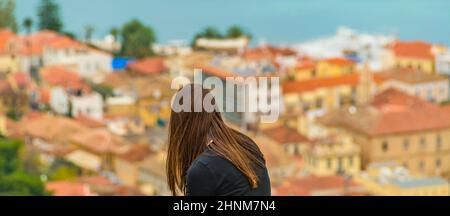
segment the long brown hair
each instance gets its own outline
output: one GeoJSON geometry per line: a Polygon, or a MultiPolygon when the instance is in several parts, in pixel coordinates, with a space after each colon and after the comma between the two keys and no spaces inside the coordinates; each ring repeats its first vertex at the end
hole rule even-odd
{"type": "MultiPolygon", "coordinates": [[[[208,147],[216,154],[232,163],[235,167],[245,175],[248,180],[251,187],[258,188],[258,178],[255,172],[255,167],[265,167],[265,162],[263,156],[256,144],[250,138],[239,132],[227,126],[223,120],[221,114],[215,110],[211,112],[206,112],[203,106],[201,112],[194,112],[195,103],[203,103],[203,99],[211,92],[200,85],[189,84],[182,89],[190,87],[192,112],[176,112],[172,109],[169,126],[169,140],[166,169],[169,188],[175,196],[179,192],[186,194],[185,174],[195,159],[208,147]],[[201,101],[194,101],[194,88],[201,88],[201,101]]],[[[213,104],[217,106],[213,97],[213,104]]]]}

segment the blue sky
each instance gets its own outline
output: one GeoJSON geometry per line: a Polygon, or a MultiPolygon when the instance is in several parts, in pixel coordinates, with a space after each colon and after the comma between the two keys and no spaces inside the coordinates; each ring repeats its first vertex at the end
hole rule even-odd
{"type": "MultiPolygon", "coordinates": [[[[111,27],[121,25],[132,18],[136,18],[153,27],[157,33],[159,41],[164,42],[174,39],[185,39],[190,40],[195,33],[205,26],[215,26],[222,30],[233,24],[238,24],[248,29],[254,36],[256,40],[264,39],[274,43],[285,43],[296,42],[334,33],[337,27],[343,25],[374,33],[391,33],[405,39],[421,39],[439,43],[450,44],[450,1],[440,0],[347,0],[343,1],[333,0],[187,0],[56,0],[61,6],[63,18],[66,30],[71,31],[79,35],[83,35],[83,27],[89,24],[96,27],[96,36],[102,36],[107,33],[111,27]]],[[[17,4],[16,16],[21,20],[28,16],[35,17],[35,11],[39,0],[16,0],[17,4]]]]}

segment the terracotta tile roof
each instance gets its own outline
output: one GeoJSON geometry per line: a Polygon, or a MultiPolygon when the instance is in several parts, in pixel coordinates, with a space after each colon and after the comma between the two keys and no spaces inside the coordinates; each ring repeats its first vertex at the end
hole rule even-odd
{"type": "Polygon", "coordinates": [[[380,76],[387,80],[391,79],[396,80],[403,82],[412,84],[421,83],[425,83],[437,81],[447,81],[448,79],[447,77],[439,75],[440,74],[429,74],[418,70],[408,69],[393,69],[389,70],[383,71],[378,72],[380,76]]]}
{"type": "Polygon", "coordinates": [[[49,104],[51,99],[51,94],[50,90],[45,88],[41,88],[40,90],[39,88],[39,102],[45,104],[49,104]]]}
{"type": "Polygon", "coordinates": [[[355,62],[349,59],[345,58],[337,57],[333,57],[335,58],[331,58],[323,59],[322,61],[327,63],[330,64],[341,66],[346,66],[353,65],[357,64],[355,62]]]}
{"type": "Polygon", "coordinates": [[[147,157],[151,154],[153,153],[148,146],[144,145],[134,145],[124,153],[118,156],[121,158],[129,162],[136,162],[144,160],[147,157]]]}
{"type": "Polygon", "coordinates": [[[164,59],[159,57],[155,57],[151,58],[148,58],[140,60],[135,61],[127,65],[127,69],[145,75],[156,74],[160,74],[167,71],[167,68],[164,62],[164,59]]]}
{"type": "Polygon", "coordinates": [[[26,74],[17,72],[8,76],[6,79],[0,79],[0,95],[16,94],[25,93],[25,92],[27,88],[30,83],[26,74]]]}
{"type": "Polygon", "coordinates": [[[119,72],[114,72],[107,75],[106,76],[102,83],[102,85],[113,87],[119,87],[128,86],[130,83],[130,79],[131,79],[130,75],[126,73],[123,71],[117,71],[119,72]]]}
{"type": "Polygon", "coordinates": [[[316,68],[316,62],[312,58],[305,56],[306,57],[302,57],[297,60],[297,63],[295,68],[299,70],[306,69],[312,69],[316,68]]]}
{"type": "MultiPolygon", "coordinates": [[[[284,94],[293,93],[300,93],[304,92],[313,91],[322,88],[342,86],[344,85],[351,86],[355,86],[359,83],[360,75],[357,71],[355,73],[343,75],[337,77],[327,78],[318,78],[302,81],[287,81],[282,84],[282,89],[284,94]]],[[[377,74],[373,74],[373,78],[376,83],[380,83],[384,81],[383,77],[382,77],[377,74]]]]}
{"type": "Polygon", "coordinates": [[[77,117],[76,116],[75,120],[85,126],[91,128],[102,128],[106,126],[104,122],[94,119],[84,115],[81,115],[77,117]]]}
{"type": "Polygon", "coordinates": [[[288,48],[286,48],[276,47],[268,45],[264,45],[264,46],[257,47],[252,49],[248,49],[243,52],[242,55],[245,59],[255,60],[268,59],[268,60],[273,59],[278,56],[290,56],[298,54],[293,50],[288,48]]]}
{"type": "Polygon", "coordinates": [[[6,129],[8,137],[15,138],[19,138],[23,137],[23,132],[20,124],[19,123],[12,120],[8,118],[6,118],[6,129]]]}
{"type": "Polygon", "coordinates": [[[25,55],[31,55],[29,54],[38,55],[42,55],[45,47],[47,45],[56,39],[67,36],[61,35],[56,32],[46,30],[44,31],[40,31],[35,33],[28,36],[18,36],[11,40],[10,42],[13,46],[12,45],[13,49],[9,52],[25,55]]]}
{"type": "Polygon", "coordinates": [[[60,181],[56,182],[50,182],[46,184],[46,188],[47,190],[52,192],[54,196],[91,196],[95,195],[90,189],[88,185],[81,183],[77,182],[65,181],[60,181]]]}
{"type": "Polygon", "coordinates": [[[107,186],[114,185],[114,183],[112,181],[105,177],[101,176],[83,176],[78,179],[79,182],[90,185],[100,185],[107,186]]]}
{"type": "Polygon", "coordinates": [[[71,48],[81,50],[85,50],[89,49],[88,46],[80,42],[70,38],[68,37],[62,36],[56,38],[47,44],[45,45],[47,46],[56,49],[64,49],[71,48]]]}
{"type": "Polygon", "coordinates": [[[276,195],[281,196],[306,196],[318,194],[329,195],[345,195],[352,191],[359,190],[359,185],[354,182],[350,180],[346,180],[344,177],[338,176],[317,176],[311,175],[305,177],[295,178],[291,178],[287,180],[282,186],[276,189],[276,195]],[[344,188],[347,188],[347,193],[344,188]]]}
{"type": "Polygon", "coordinates": [[[331,112],[319,120],[326,125],[346,128],[355,131],[371,136],[400,133],[407,133],[411,132],[450,128],[450,110],[431,103],[414,96],[409,95],[400,91],[393,89],[389,89],[377,95],[376,95],[370,104],[365,106],[357,107],[352,111],[349,109],[339,109],[331,112]]]}
{"type": "Polygon", "coordinates": [[[30,82],[30,80],[28,74],[24,72],[16,72],[11,75],[14,80],[15,81],[17,85],[24,87],[30,82]]]}
{"type": "Polygon", "coordinates": [[[104,129],[91,129],[89,130],[74,134],[70,136],[70,140],[81,147],[87,149],[87,150],[97,154],[103,154],[107,153],[122,154],[127,151],[129,146],[127,142],[121,137],[115,135],[104,129]]]}
{"type": "Polygon", "coordinates": [[[35,113],[37,114],[30,114],[26,116],[22,119],[20,123],[24,132],[25,133],[33,137],[41,138],[45,140],[59,142],[67,141],[71,135],[80,132],[84,132],[88,130],[88,129],[75,121],[71,119],[63,117],[49,115],[47,114],[35,113]]]}
{"type": "MultiPolygon", "coordinates": [[[[193,65],[193,68],[196,69],[200,69],[202,72],[211,76],[215,76],[220,78],[223,79],[229,78],[244,77],[250,77],[248,76],[240,75],[232,71],[226,70],[218,67],[205,64],[196,64],[198,65],[193,65]]],[[[272,77],[276,77],[279,75],[275,73],[270,73],[272,74],[257,75],[253,75],[257,77],[255,78],[272,77]]]]}
{"type": "Polygon", "coordinates": [[[203,73],[205,73],[214,76],[224,79],[228,77],[235,77],[236,75],[236,74],[230,71],[224,70],[217,67],[207,65],[203,65],[195,65],[194,68],[197,69],[201,69],[203,73]]]}
{"type": "Polygon", "coordinates": [[[0,54],[7,52],[7,46],[8,42],[13,38],[16,37],[15,33],[7,29],[0,29],[0,54]]]}
{"type": "Polygon", "coordinates": [[[281,144],[292,143],[305,142],[309,142],[310,140],[306,137],[302,135],[296,130],[283,125],[279,126],[277,126],[272,128],[264,129],[262,132],[267,136],[273,140],[281,144]]]}
{"type": "Polygon", "coordinates": [[[89,92],[90,88],[88,84],[75,72],[69,70],[61,66],[50,66],[52,67],[43,68],[41,71],[42,78],[44,82],[51,86],[60,86],[67,89],[80,90],[87,92],[89,92]]]}
{"type": "Polygon", "coordinates": [[[433,45],[429,43],[421,41],[409,41],[411,42],[403,41],[395,41],[391,46],[391,48],[396,56],[398,57],[411,58],[415,58],[431,60],[435,57],[432,51],[432,49],[433,45]]]}
{"type": "Polygon", "coordinates": [[[10,93],[12,90],[10,85],[8,81],[6,80],[0,80],[0,95],[4,95],[10,93]]]}

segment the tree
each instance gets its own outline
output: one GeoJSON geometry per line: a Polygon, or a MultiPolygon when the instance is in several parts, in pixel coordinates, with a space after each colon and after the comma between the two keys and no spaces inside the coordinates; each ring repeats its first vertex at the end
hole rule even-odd
{"type": "Polygon", "coordinates": [[[127,23],[122,27],[121,32],[122,45],[121,50],[121,55],[139,58],[144,58],[144,57],[153,55],[152,44],[156,42],[156,36],[152,28],[148,26],[146,26],[138,20],[135,19],[127,23]]]}
{"type": "Polygon", "coordinates": [[[45,190],[45,186],[39,177],[31,175],[23,171],[23,165],[20,156],[23,147],[23,143],[21,141],[5,139],[0,137],[0,195],[11,195],[32,196],[49,195],[45,190]]]}
{"type": "Polygon", "coordinates": [[[192,46],[195,46],[196,42],[199,38],[212,38],[214,39],[223,38],[223,36],[221,32],[215,28],[210,26],[203,29],[203,30],[195,35],[193,40],[192,42],[192,46]]]}
{"type": "Polygon", "coordinates": [[[103,99],[114,96],[114,89],[112,87],[104,85],[92,83],[90,83],[90,88],[91,86],[92,90],[102,95],[103,99]]]}
{"type": "Polygon", "coordinates": [[[21,169],[21,161],[19,157],[18,157],[20,150],[22,146],[22,142],[16,140],[12,140],[1,138],[0,139],[0,176],[4,175],[8,175],[13,173],[21,169]]]}
{"type": "Polygon", "coordinates": [[[49,179],[52,181],[71,180],[76,180],[77,176],[78,178],[79,173],[78,169],[77,169],[70,167],[62,166],[58,168],[57,168],[54,172],[50,174],[49,179]]]}
{"type": "Polygon", "coordinates": [[[114,27],[110,30],[110,36],[111,34],[116,42],[118,39],[119,33],[120,35],[120,30],[118,28],[114,27]]]}
{"type": "Polygon", "coordinates": [[[75,33],[67,31],[63,31],[65,32],[61,32],[62,34],[72,39],[75,39],[75,41],[77,37],[76,37],[75,33]]]}
{"type": "Polygon", "coordinates": [[[95,27],[91,25],[86,25],[85,28],[85,42],[89,43],[91,41],[93,33],[94,33],[95,29],[95,27]]]}
{"type": "Polygon", "coordinates": [[[28,17],[24,19],[23,24],[23,26],[25,29],[28,36],[31,32],[31,31],[33,24],[33,20],[29,17],[28,17]]]}
{"type": "Polygon", "coordinates": [[[249,40],[252,37],[250,33],[246,32],[243,28],[239,26],[233,25],[234,26],[230,26],[227,31],[227,38],[232,38],[247,37],[249,40]]]}
{"type": "Polygon", "coordinates": [[[206,27],[200,34],[201,37],[208,38],[222,38],[224,37],[220,31],[213,27],[206,27]]]}
{"type": "Polygon", "coordinates": [[[48,177],[49,177],[50,181],[71,180],[75,180],[79,175],[81,173],[81,169],[77,166],[71,162],[64,159],[58,158],[51,165],[47,173],[48,177]]]}
{"type": "Polygon", "coordinates": [[[45,191],[45,187],[43,183],[40,178],[35,176],[31,176],[25,173],[21,172],[16,173],[2,177],[2,180],[0,182],[0,195],[26,196],[44,196],[49,194],[45,191]]]}
{"type": "Polygon", "coordinates": [[[17,32],[18,28],[15,15],[14,13],[15,9],[15,1],[13,0],[0,0],[0,28],[7,28],[15,32],[17,32]]]}
{"type": "Polygon", "coordinates": [[[52,30],[57,32],[61,32],[63,29],[63,24],[60,15],[59,5],[52,0],[41,0],[40,4],[38,7],[38,15],[39,21],[38,25],[40,30],[52,30]]]}

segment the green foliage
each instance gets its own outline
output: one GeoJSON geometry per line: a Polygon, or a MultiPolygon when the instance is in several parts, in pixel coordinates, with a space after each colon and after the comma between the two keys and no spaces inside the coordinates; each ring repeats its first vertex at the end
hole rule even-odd
{"type": "Polygon", "coordinates": [[[230,27],[229,27],[227,31],[227,36],[228,38],[232,38],[247,37],[249,39],[253,38],[252,37],[250,33],[246,32],[243,28],[239,26],[234,25],[230,27]]]}
{"type": "Polygon", "coordinates": [[[17,172],[7,176],[3,176],[0,182],[0,195],[28,196],[43,196],[49,194],[45,191],[45,187],[43,183],[40,178],[35,176],[31,176],[25,173],[21,172],[17,172]]]}
{"type": "Polygon", "coordinates": [[[64,32],[61,32],[62,34],[72,39],[77,39],[76,35],[72,32],[66,32],[68,31],[64,32]]]}
{"type": "Polygon", "coordinates": [[[75,180],[78,176],[79,170],[76,168],[64,166],[57,168],[54,172],[49,175],[49,179],[52,181],[69,180],[75,180]]]}
{"type": "Polygon", "coordinates": [[[24,19],[23,24],[22,24],[25,29],[28,35],[29,34],[30,34],[33,24],[33,20],[29,17],[28,17],[24,19]]]}
{"type": "Polygon", "coordinates": [[[74,180],[78,177],[81,172],[80,168],[74,164],[64,159],[58,158],[53,162],[48,171],[49,180],[51,181],[70,180],[74,180]]]}
{"type": "Polygon", "coordinates": [[[102,95],[103,99],[105,99],[114,95],[114,92],[112,87],[99,84],[91,83],[90,84],[92,90],[102,95]]]}
{"type": "Polygon", "coordinates": [[[85,38],[84,38],[86,42],[90,42],[95,31],[95,27],[91,25],[86,25],[84,31],[85,29],[85,38]]]}
{"type": "Polygon", "coordinates": [[[45,190],[45,186],[38,176],[29,175],[22,170],[22,165],[20,157],[20,153],[23,146],[22,141],[4,139],[0,137],[0,195],[18,195],[25,196],[29,195],[33,196],[48,195],[48,194],[45,190]]]}
{"type": "Polygon", "coordinates": [[[208,38],[222,38],[224,37],[220,31],[213,27],[207,27],[201,31],[198,35],[201,37],[208,38]]]}
{"type": "Polygon", "coordinates": [[[119,34],[120,34],[120,30],[118,28],[114,27],[110,30],[110,34],[115,38],[113,39],[118,40],[119,34]]]}
{"type": "Polygon", "coordinates": [[[24,157],[22,167],[23,165],[23,171],[29,174],[38,176],[43,173],[44,165],[41,160],[40,155],[37,151],[27,151],[24,157]]]}
{"type": "Polygon", "coordinates": [[[192,44],[194,46],[197,40],[197,39],[202,38],[214,39],[233,38],[246,37],[250,40],[252,37],[250,33],[246,32],[243,28],[239,26],[233,25],[228,28],[226,34],[222,34],[219,30],[215,28],[210,26],[205,28],[200,32],[195,35],[192,44]]]}
{"type": "Polygon", "coordinates": [[[0,138],[0,177],[3,173],[3,175],[8,175],[13,173],[21,169],[21,162],[19,157],[18,156],[21,148],[23,144],[19,141],[15,140],[10,140],[2,138],[0,138]]]}
{"type": "Polygon", "coordinates": [[[135,19],[127,23],[122,27],[121,32],[121,38],[122,42],[121,55],[130,57],[143,58],[154,54],[152,50],[152,44],[156,42],[156,36],[152,28],[148,26],[146,26],[138,20],[135,19]]]}
{"type": "Polygon", "coordinates": [[[22,115],[22,114],[17,112],[17,110],[9,110],[6,114],[6,116],[10,119],[14,121],[19,121],[21,119],[22,115]]]}
{"type": "Polygon", "coordinates": [[[60,9],[58,4],[53,1],[55,0],[41,0],[39,7],[38,5],[38,9],[37,16],[38,14],[39,21],[38,25],[40,30],[52,30],[57,32],[61,32],[63,29],[63,25],[62,21],[60,17],[60,9]]]}
{"type": "Polygon", "coordinates": [[[19,31],[18,30],[18,24],[17,26],[16,18],[14,13],[15,9],[15,1],[13,0],[0,0],[0,28],[7,28],[15,32],[19,31]]]}

